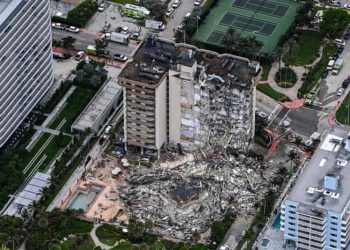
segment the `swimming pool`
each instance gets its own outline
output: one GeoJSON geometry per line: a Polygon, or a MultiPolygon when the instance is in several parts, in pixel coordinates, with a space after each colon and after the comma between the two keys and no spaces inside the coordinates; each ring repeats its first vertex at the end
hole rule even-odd
{"type": "Polygon", "coordinates": [[[279,213],[276,217],[273,223],[272,222],[272,227],[276,229],[280,229],[281,225],[281,214],[279,213]]]}
{"type": "Polygon", "coordinates": [[[101,187],[95,186],[91,186],[86,190],[78,189],[76,195],[69,205],[68,208],[77,210],[82,209],[85,211],[86,211],[96,198],[99,193],[100,193],[101,189],[101,187]]]}

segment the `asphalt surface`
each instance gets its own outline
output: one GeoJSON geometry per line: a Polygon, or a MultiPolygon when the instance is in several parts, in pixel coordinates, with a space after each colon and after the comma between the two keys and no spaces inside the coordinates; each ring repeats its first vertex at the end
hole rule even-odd
{"type": "MultiPolygon", "coordinates": [[[[182,1],[181,5],[177,8],[175,10],[172,15],[172,17],[168,18],[168,23],[165,28],[163,32],[160,33],[160,36],[167,39],[171,39],[173,36],[174,29],[177,29],[178,27],[181,23],[185,15],[193,10],[195,6],[194,5],[194,0],[182,0],[182,1]]],[[[169,4],[168,6],[171,7],[172,3],[173,5],[174,0],[172,0],[169,4]]]]}
{"type": "MultiPolygon", "coordinates": [[[[68,32],[63,30],[53,29],[52,28],[52,33],[53,39],[58,40],[59,40],[65,37],[70,36],[74,37],[77,41],[73,44],[77,50],[86,50],[87,46],[90,45],[95,45],[95,40],[97,37],[97,35],[83,32],[75,33],[68,32]]],[[[111,54],[119,53],[122,54],[129,56],[131,55],[136,47],[136,46],[131,44],[127,45],[120,44],[112,42],[109,42],[108,45],[107,50],[109,50],[111,54]]]]}

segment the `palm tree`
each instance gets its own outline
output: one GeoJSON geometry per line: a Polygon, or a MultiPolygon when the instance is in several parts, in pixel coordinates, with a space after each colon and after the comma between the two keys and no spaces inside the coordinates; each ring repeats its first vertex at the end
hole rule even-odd
{"type": "Polygon", "coordinates": [[[68,53],[71,54],[71,50],[75,49],[74,48],[74,44],[76,40],[75,38],[71,36],[67,36],[62,39],[62,47],[66,49],[67,49],[68,53]]]}
{"type": "Polygon", "coordinates": [[[238,40],[238,35],[235,30],[234,28],[230,27],[226,32],[221,42],[224,46],[225,48],[225,50],[227,50],[231,53],[235,48],[237,44],[238,40]]]}
{"type": "Polygon", "coordinates": [[[196,243],[200,240],[200,233],[199,235],[198,231],[194,231],[193,233],[192,231],[192,240],[195,244],[196,243]]]}

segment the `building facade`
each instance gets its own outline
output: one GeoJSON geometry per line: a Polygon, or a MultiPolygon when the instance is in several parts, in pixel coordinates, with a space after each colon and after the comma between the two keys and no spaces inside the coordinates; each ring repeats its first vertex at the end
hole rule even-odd
{"type": "Polygon", "coordinates": [[[350,237],[350,148],[350,129],[338,126],[333,126],[323,137],[321,143],[311,159],[307,164],[299,177],[290,193],[286,196],[281,208],[281,228],[284,232],[284,240],[286,244],[292,244],[299,249],[323,250],[338,249],[347,249],[350,237]]]}
{"type": "Polygon", "coordinates": [[[50,12],[49,0],[5,0],[0,2],[0,108],[0,147],[3,146],[32,110],[37,105],[52,86],[53,82],[52,62],[50,12]]]}
{"type": "Polygon", "coordinates": [[[124,115],[125,140],[129,146],[136,146],[148,149],[158,150],[166,144],[181,145],[184,149],[195,150],[202,146],[211,144],[216,146],[229,147],[237,149],[243,149],[247,147],[250,140],[254,134],[254,106],[255,88],[253,82],[254,69],[248,59],[226,54],[221,55],[211,51],[201,50],[189,45],[179,44],[157,38],[151,32],[135,53],[132,61],[127,63],[118,77],[119,83],[124,89],[124,115]]]}

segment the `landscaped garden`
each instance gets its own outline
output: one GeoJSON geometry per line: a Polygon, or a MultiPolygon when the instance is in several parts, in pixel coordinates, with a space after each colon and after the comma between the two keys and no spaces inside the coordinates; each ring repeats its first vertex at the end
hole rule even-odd
{"type": "Polygon", "coordinates": [[[285,56],[284,54],[283,61],[290,65],[307,65],[312,63],[316,59],[319,54],[320,47],[322,39],[322,35],[318,32],[312,31],[301,31],[298,35],[296,41],[292,39],[289,45],[289,50],[285,56]]]}
{"type": "Polygon", "coordinates": [[[276,100],[279,101],[284,102],[290,100],[286,96],[278,92],[272,88],[271,87],[270,85],[266,83],[267,84],[258,84],[256,88],[257,88],[257,90],[276,100]]]}
{"type": "Polygon", "coordinates": [[[348,94],[344,100],[341,105],[338,109],[336,113],[336,120],[340,123],[346,125],[350,125],[350,94],[348,94]]]}
{"type": "Polygon", "coordinates": [[[275,80],[278,85],[279,86],[283,88],[289,88],[294,86],[298,79],[296,74],[293,69],[285,67],[278,70],[275,76],[275,80]]]}

